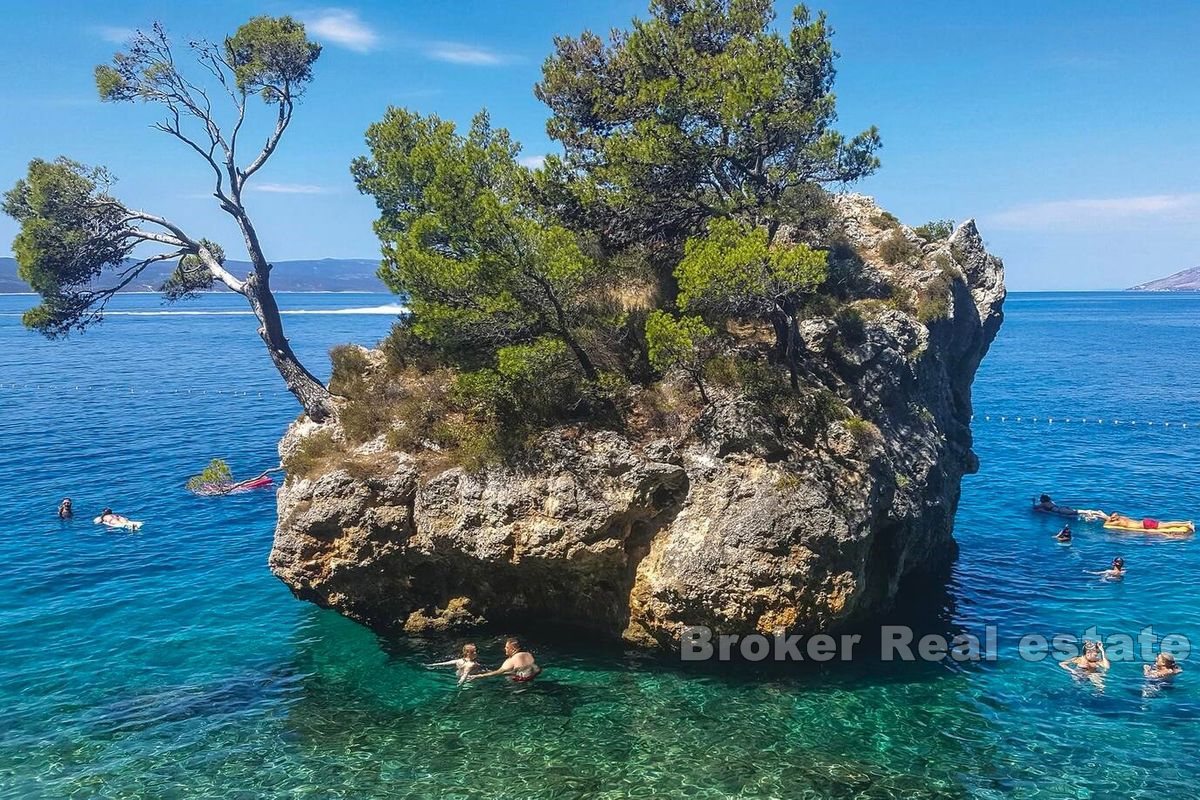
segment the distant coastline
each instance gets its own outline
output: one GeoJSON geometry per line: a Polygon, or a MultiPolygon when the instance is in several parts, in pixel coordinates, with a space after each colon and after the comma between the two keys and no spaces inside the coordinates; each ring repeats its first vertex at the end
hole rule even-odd
{"type": "MultiPolygon", "coordinates": [[[[340,293],[389,293],[388,289],[376,275],[379,265],[378,259],[342,259],[327,258],[275,262],[272,271],[273,290],[278,293],[317,292],[340,293]]],[[[173,264],[153,265],[140,275],[138,281],[120,294],[156,294],[173,269],[173,264]]],[[[0,294],[33,294],[26,283],[19,278],[16,260],[10,257],[2,257],[0,261],[0,294]]],[[[234,272],[247,272],[251,268],[248,262],[230,260],[227,264],[234,272]]],[[[205,293],[224,294],[229,290],[215,289],[205,293]]]]}
{"type": "Polygon", "coordinates": [[[1125,291],[1146,292],[1195,292],[1200,291],[1200,265],[1180,271],[1168,276],[1131,287],[1125,291]]]}

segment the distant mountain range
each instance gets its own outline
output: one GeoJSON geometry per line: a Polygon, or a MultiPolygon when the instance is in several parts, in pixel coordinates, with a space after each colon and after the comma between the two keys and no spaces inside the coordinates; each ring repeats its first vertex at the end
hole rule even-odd
{"type": "Polygon", "coordinates": [[[1129,291],[1183,292],[1200,291],[1200,267],[1193,267],[1176,273],[1169,276],[1131,287],[1129,291]]]}
{"type": "MultiPolygon", "coordinates": [[[[354,292],[388,292],[376,275],[380,262],[369,259],[317,259],[275,262],[271,275],[272,288],[276,291],[331,291],[354,292]]],[[[174,268],[174,263],[151,264],[125,291],[156,291],[174,268]]],[[[0,258],[0,293],[29,292],[30,288],[18,276],[16,261],[12,258],[0,258]]],[[[248,262],[229,260],[225,265],[236,275],[244,275],[251,269],[248,262]]],[[[218,285],[216,289],[224,289],[218,285]]]]}

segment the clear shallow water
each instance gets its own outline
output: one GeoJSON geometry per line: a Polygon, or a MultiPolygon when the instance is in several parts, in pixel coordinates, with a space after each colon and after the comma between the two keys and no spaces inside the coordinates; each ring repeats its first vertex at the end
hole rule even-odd
{"type": "MultiPolygon", "coordinates": [[[[122,297],[119,316],[83,337],[51,344],[21,330],[17,315],[32,299],[0,296],[0,520],[0,653],[0,797],[988,797],[1110,797],[1195,792],[1200,740],[1200,670],[1191,659],[1174,687],[1147,693],[1137,664],[1116,664],[1103,689],[1078,684],[1049,661],[1030,664],[1015,657],[1015,642],[1024,633],[1137,632],[1145,626],[1200,639],[1194,611],[1200,601],[1200,542],[1125,538],[1082,524],[1069,548],[1051,540],[1058,521],[1026,512],[1027,498],[1046,487],[1062,498],[1136,514],[1200,517],[1200,492],[1190,470],[1200,452],[1200,365],[1200,296],[1014,295],[1007,304],[1007,320],[976,382],[976,434],[982,472],[966,480],[957,529],[961,553],[937,630],[1000,629],[1000,659],[983,666],[860,663],[813,666],[690,666],[609,645],[556,639],[526,630],[550,672],[523,694],[500,684],[455,689],[449,676],[421,668],[458,642],[386,642],[335,615],[294,600],[266,569],[275,508],[269,492],[217,499],[190,497],[181,482],[213,456],[225,456],[240,475],[274,464],[274,442],[296,411],[253,333],[253,318],[230,313],[164,314],[155,296],[122,297]],[[105,503],[147,523],[139,534],[109,533],[89,521],[105,503]],[[1100,569],[1118,552],[1127,558],[1130,574],[1122,584],[1103,584],[1083,570],[1100,569]],[[60,524],[53,511],[61,495],[73,496],[80,517],[60,524]]],[[[375,342],[390,326],[393,297],[367,295],[284,295],[281,304],[297,311],[285,321],[306,363],[327,370],[324,352],[336,342],[375,342]]],[[[208,295],[186,311],[235,312],[235,298],[208,295]]],[[[485,656],[499,652],[499,641],[478,637],[485,656]]]]}

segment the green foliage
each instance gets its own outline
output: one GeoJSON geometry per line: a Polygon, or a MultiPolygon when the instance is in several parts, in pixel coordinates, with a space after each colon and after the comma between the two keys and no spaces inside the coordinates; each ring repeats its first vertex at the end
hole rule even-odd
{"type": "Polygon", "coordinates": [[[343,448],[337,443],[332,432],[328,430],[320,430],[302,439],[297,446],[283,461],[282,466],[289,476],[304,478],[319,473],[332,459],[344,453],[343,448]]]}
{"type": "Polygon", "coordinates": [[[858,416],[850,416],[842,421],[842,423],[850,435],[857,441],[860,446],[865,446],[878,440],[881,434],[877,426],[870,422],[858,416]]]}
{"type": "Polygon", "coordinates": [[[598,231],[619,245],[697,234],[715,216],[768,227],[771,239],[780,224],[797,222],[795,212],[808,206],[790,195],[812,184],[848,183],[876,170],[879,136],[873,127],[849,139],[832,128],[836,115],[833,90],[834,55],[824,15],[811,16],[804,6],[795,7],[790,25],[777,32],[771,0],[652,0],[649,19],[633,21],[630,31],[615,31],[607,42],[591,32],[556,39],[556,51],[546,62],[535,94],[552,109],[546,131],[564,146],[565,158],[547,158],[544,176],[558,209],[574,222],[598,231]]]}
{"type": "Polygon", "coordinates": [[[388,335],[379,345],[384,356],[387,369],[395,373],[411,367],[426,371],[430,371],[439,367],[441,363],[440,354],[434,346],[415,333],[412,314],[405,314],[392,328],[388,335]]]}
{"type": "Polygon", "coordinates": [[[901,231],[896,230],[883,241],[879,248],[880,257],[889,265],[894,265],[911,260],[919,256],[921,251],[916,245],[906,238],[901,231]]]}
{"type": "MultiPolygon", "coordinates": [[[[194,297],[200,292],[210,290],[214,284],[214,275],[205,263],[196,255],[182,256],[176,269],[159,288],[169,303],[194,297]]],[[[217,243],[207,239],[202,239],[199,244],[208,250],[219,264],[223,266],[225,262],[225,254],[223,248],[217,243]]]]}
{"type": "Polygon", "coordinates": [[[266,102],[279,102],[289,96],[297,96],[312,77],[312,66],[321,53],[321,46],[307,39],[304,25],[288,16],[279,17],[257,16],[240,26],[234,35],[225,40],[224,47],[227,60],[233,70],[238,89],[248,93],[259,92],[266,102]]]}
{"type": "Polygon", "coordinates": [[[199,492],[209,485],[219,485],[232,482],[232,474],[227,462],[215,457],[200,473],[189,478],[186,484],[188,491],[199,492]]]}
{"type": "Polygon", "coordinates": [[[50,162],[35,158],[29,165],[26,176],[4,195],[2,210],[21,225],[12,247],[21,276],[42,298],[42,302],[24,314],[24,324],[50,337],[62,335],[100,320],[102,309],[91,306],[106,299],[91,289],[91,283],[107,269],[123,265],[135,243],[123,237],[126,213],[107,192],[112,180],[106,170],[94,169],[62,157],[50,162]]]}
{"type": "Polygon", "coordinates": [[[930,221],[913,229],[915,234],[929,242],[937,241],[948,238],[954,231],[955,224],[953,220],[944,219],[930,221]]]}
{"type": "Polygon", "coordinates": [[[356,158],[351,171],[361,191],[374,196],[381,213],[375,229],[384,243],[384,262],[379,275],[390,288],[406,295],[413,313],[412,333],[435,346],[451,362],[467,367],[488,366],[500,348],[550,336],[567,345],[586,377],[595,380],[599,373],[579,343],[581,330],[593,321],[596,289],[608,278],[571,232],[545,218],[530,202],[530,171],[517,162],[518,149],[504,129],[493,129],[485,113],[476,116],[467,135],[458,135],[453,123],[393,108],[366,132],[371,158],[356,158]]]}
{"type": "MultiPolygon", "coordinates": [[[[210,71],[231,71],[234,85],[243,94],[260,93],[264,101],[273,104],[290,103],[303,93],[305,86],[312,78],[312,66],[321,53],[321,46],[308,40],[304,26],[290,17],[257,16],[242,24],[233,35],[226,38],[222,50],[199,39],[188,44],[210,71]]],[[[114,102],[138,100],[160,102],[197,117],[209,112],[196,104],[195,88],[182,73],[171,52],[170,43],[161,24],[155,23],[149,32],[137,31],[125,52],[117,53],[110,65],[98,65],[93,73],[100,100],[114,102]]]]}
{"type": "Polygon", "coordinates": [[[835,209],[825,186],[853,181],[876,170],[879,139],[874,127],[850,139],[834,130],[833,51],[824,17],[797,7],[789,24],[776,28],[770,0],[653,0],[649,16],[605,41],[591,34],[559,39],[535,92],[552,110],[548,130],[565,151],[534,174],[518,162],[519,147],[481,112],[463,132],[446,120],[394,107],[367,131],[367,154],[351,166],[356,183],[379,207],[375,229],[383,244],[382,280],[405,297],[411,313],[384,343],[381,363],[357,364],[358,355],[334,353],[333,389],[350,400],[340,413],[360,433],[384,426],[394,446],[479,465],[522,451],[545,426],[607,417],[639,430],[650,419],[683,423],[700,411],[693,394],[676,381],[654,382],[655,373],[682,370],[707,401],[706,382],[740,392],[781,425],[823,425],[848,413],[836,395],[806,389],[801,319],[810,314],[836,314],[847,338],[862,336],[862,318],[840,310],[863,260],[843,247],[835,288],[830,285],[829,244],[837,238],[835,209]],[[405,388],[370,410],[357,407],[384,390],[376,381],[382,370],[405,388]],[[352,373],[370,373],[361,386],[352,373]]]}
{"type": "Polygon", "coordinates": [[[463,408],[477,418],[496,420],[516,440],[522,438],[531,430],[556,421],[570,419],[572,406],[578,406],[581,399],[581,376],[568,350],[562,342],[550,337],[544,337],[532,343],[502,347],[498,352],[496,367],[460,374],[455,382],[454,397],[463,408]]]}
{"type": "Polygon", "coordinates": [[[701,341],[712,336],[714,331],[697,316],[685,316],[678,319],[660,310],[656,310],[647,318],[646,333],[650,363],[657,370],[664,371],[681,364],[696,360],[701,341]]]}
{"type": "Polygon", "coordinates": [[[894,215],[887,211],[882,211],[878,214],[873,216],[871,219],[872,224],[879,228],[888,229],[897,229],[901,227],[900,220],[894,215]]]}
{"type": "Polygon", "coordinates": [[[720,354],[707,359],[704,365],[703,376],[706,381],[715,385],[728,388],[738,386],[740,381],[739,359],[729,354],[720,354]]]}
{"type": "Polygon", "coordinates": [[[840,335],[845,344],[851,347],[859,345],[866,341],[866,332],[865,321],[861,312],[858,308],[850,305],[844,305],[837,310],[834,315],[834,320],[837,324],[840,335]]]}
{"type": "Polygon", "coordinates": [[[826,254],[803,244],[769,247],[767,231],[761,227],[751,228],[732,220],[719,219],[709,222],[707,236],[688,239],[685,254],[675,271],[679,286],[679,306],[687,310],[706,311],[718,316],[748,315],[767,316],[774,312],[782,298],[795,298],[815,291],[826,278],[826,254]]]}
{"type": "Polygon", "coordinates": [[[703,381],[704,363],[713,356],[714,331],[697,316],[685,316],[677,319],[666,312],[656,310],[649,315],[646,324],[646,338],[649,360],[654,369],[664,372],[676,367],[681,368],[692,377],[702,398],[706,403],[709,399],[703,381]]]}
{"type": "Polygon", "coordinates": [[[929,283],[918,295],[916,306],[916,315],[919,321],[925,324],[929,324],[948,317],[950,312],[950,293],[952,288],[953,280],[947,273],[943,272],[929,283]]]}
{"type": "Polygon", "coordinates": [[[889,287],[889,296],[885,302],[893,309],[907,313],[912,313],[916,307],[917,299],[916,293],[909,287],[899,284],[891,284],[889,287]]]}
{"type": "Polygon", "coordinates": [[[339,345],[330,349],[331,375],[328,386],[333,394],[356,399],[364,395],[370,361],[365,350],[357,345],[339,345]]]}

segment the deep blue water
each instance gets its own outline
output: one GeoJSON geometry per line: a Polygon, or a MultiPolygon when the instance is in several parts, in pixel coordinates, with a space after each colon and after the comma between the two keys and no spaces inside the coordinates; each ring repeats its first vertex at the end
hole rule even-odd
{"type": "MultiPolygon", "coordinates": [[[[1049,660],[1033,664],[1016,657],[1015,641],[1023,634],[1137,633],[1142,628],[1200,638],[1200,542],[1120,536],[1081,523],[1070,547],[1052,541],[1058,521],[1027,512],[1028,497],[1044,489],[1087,506],[1167,518],[1200,516],[1200,491],[1191,469],[1200,453],[1200,296],[1018,293],[975,385],[976,441],[982,471],[966,480],[956,529],[961,548],[939,630],[999,628],[1000,656],[985,665],[835,663],[825,667],[695,666],[598,643],[533,637],[548,678],[521,695],[500,684],[456,690],[448,676],[421,668],[457,642],[388,642],[335,615],[294,600],[266,568],[275,514],[270,492],[207,500],[186,494],[182,481],[216,455],[245,475],[275,464],[275,442],[296,411],[254,333],[254,321],[229,296],[211,295],[167,314],[155,296],[124,296],[104,326],[68,341],[46,342],[20,328],[18,314],[33,298],[0,296],[0,617],[0,797],[991,797],[1115,797],[1197,793],[1200,750],[1200,669],[1192,659],[1171,687],[1149,688],[1137,663],[1116,663],[1102,686],[1076,682],[1049,660]],[[146,523],[138,534],[108,532],[89,520],[105,504],[146,523]],[[1125,581],[1105,584],[1092,575],[1118,553],[1129,561],[1125,581]],[[66,494],[75,499],[78,519],[61,524],[53,511],[66,494]]],[[[289,313],[285,324],[302,359],[322,373],[332,344],[376,341],[392,323],[385,295],[282,295],[285,309],[352,313],[289,313]]],[[[481,637],[481,651],[495,654],[499,642],[481,637]]]]}

